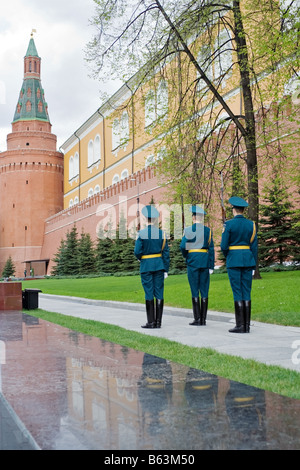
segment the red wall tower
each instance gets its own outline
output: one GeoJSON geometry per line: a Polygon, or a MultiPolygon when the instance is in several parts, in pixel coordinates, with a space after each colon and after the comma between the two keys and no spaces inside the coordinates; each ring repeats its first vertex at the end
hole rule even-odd
{"type": "Polygon", "coordinates": [[[46,273],[48,260],[40,260],[44,236],[46,219],[63,209],[63,154],[56,150],[56,136],[51,133],[51,125],[40,79],[41,60],[37,52],[33,37],[31,37],[24,61],[24,77],[12,125],[12,132],[7,137],[7,151],[0,153],[0,275],[10,255],[16,268],[15,276],[23,276],[25,267],[29,276],[30,268],[34,268],[34,275],[42,275],[46,273]]]}

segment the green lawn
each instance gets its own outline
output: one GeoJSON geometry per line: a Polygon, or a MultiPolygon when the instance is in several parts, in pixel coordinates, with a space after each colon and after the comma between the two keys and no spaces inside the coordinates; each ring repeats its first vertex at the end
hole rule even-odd
{"type": "MultiPolygon", "coordinates": [[[[252,298],[252,318],[258,321],[294,326],[300,326],[300,271],[287,271],[285,272],[276,272],[262,273],[262,279],[253,281],[252,298]]],[[[24,281],[22,288],[40,288],[43,293],[72,296],[94,299],[144,303],[144,294],[139,276],[127,276],[121,277],[109,276],[96,278],[70,279],[47,279],[24,281]]],[[[233,312],[233,298],[227,274],[212,274],[209,295],[209,309],[226,312],[233,312]]],[[[170,306],[186,308],[191,308],[191,298],[187,275],[170,275],[165,282],[165,304],[170,306]]]]}

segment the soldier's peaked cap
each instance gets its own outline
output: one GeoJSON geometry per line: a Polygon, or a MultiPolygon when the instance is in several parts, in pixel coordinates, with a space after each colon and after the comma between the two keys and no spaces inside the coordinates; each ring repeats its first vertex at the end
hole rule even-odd
{"type": "Polygon", "coordinates": [[[196,205],[192,205],[189,210],[194,214],[198,215],[202,214],[203,215],[207,214],[206,213],[202,207],[196,205]]]}
{"type": "Polygon", "coordinates": [[[157,209],[152,205],[146,205],[148,206],[144,206],[142,210],[142,213],[146,218],[151,219],[157,218],[159,217],[159,213],[157,209]]]}
{"type": "Polygon", "coordinates": [[[229,199],[229,203],[234,207],[240,208],[243,207],[248,207],[248,203],[243,199],[239,197],[235,196],[234,196],[229,199]]]}

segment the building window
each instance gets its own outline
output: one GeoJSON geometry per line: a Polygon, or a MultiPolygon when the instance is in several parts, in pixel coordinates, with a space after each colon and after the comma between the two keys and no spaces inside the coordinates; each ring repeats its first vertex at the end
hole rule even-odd
{"type": "MultiPolygon", "coordinates": [[[[210,47],[206,45],[202,47],[197,57],[197,60],[201,68],[209,80],[212,81],[213,79],[213,72],[211,60],[211,52],[210,47]]],[[[206,87],[207,86],[205,82],[201,79],[199,78],[199,80],[197,85],[197,89],[200,90],[206,87]]],[[[197,73],[198,77],[199,77],[201,76],[199,75],[201,74],[197,73]]]]}
{"type": "Polygon", "coordinates": [[[94,194],[96,194],[100,193],[100,185],[96,185],[94,189],[94,194]]]}
{"type": "Polygon", "coordinates": [[[155,120],[155,95],[153,90],[150,90],[147,95],[146,97],[145,104],[145,127],[147,127],[151,125],[155,120]]]}
{"type": "Polygon", "coordinates": [[[161,80],[159,83],[157,91],[157,106],[156,110],[158,118],[162,117],[167,113],[168,109],[168,91],[167,84],[165,80],[161,80]]]}
{"type": "Polygon", "coordinates": [[[40,112],[40,114],[43,110],[43,106],[41,101],[39,101],[38,104],[38,112],[40,112]]]}
{"type": "Polygon", "coordinates": [[[74,205],[78,204],[79,203],[79,199],[77,195],[74,199],[74,205]]]}
{"type": "Polygon", "coordinates": [[[154,154],[152,154],[148,156],[145,161],[145,166],[146,168],[151,165],[155,162],[155,158],[154,154]]]}
{"type": "Polygon", "coordinates": [[[120,181],[118,180],[120,179],[118,174],[115,174],[112,180],[112,184],[114,184],[120,181]]]}
{"type": "Polygon", "coordinates": [[[69,181],[79,175],[79,156],[78,152],[76,152],[74,157],[72,156],[70,157],[69,164],[69,181]]]}
{"type": "Polygon", "coordinates": [[[92,197],[94,193],[93,188],[90,188],[88,192],[88,197],[92,197]]]}
{"type": "Polygon", "coordinates": [[[30,86],[27,90],[27,97],[31,97],[31,89],[30,86]]]}
{"type": "Polygon", "coordinates": [[[88,167],[90,167],[93,163],[93,157],[94,149],[94,145],[92,140],[90,140],[88,144],[88,167]]]}
{"type": "Polygon", "coordinates": [[[100,161],[101,159],[101,145],[100,136],[97,134],[94,140],[94,163],[100,161]]]}
{"type": "Polygon", "coordinates": [[[114,150],[118,148],[120,144],[120,124],[119,119],[115,119],[113,122],[112,131],[112,149],[114,150]]]}
{"type": "Polygon", "coordinates": [[[26,103],[26,111],[29,112],[31,111],[31,102],[28,100],[26,103]]]}
{"type": "Polygon", "coordinates": [[[75,177],[79,175],[79,155],[77,151],[74,156],[74,174],[73,176],[75,177]]]}
{"type": "Polygon", "coordinates": [[[69,207],[73,207],[73,199],[70,199],[69,203],[69,207]]]}
{"type": "Polygon", "coordinates": [[[69,162],[69,180],[71,180],[74,176],[74,158],[75,157],[71,156],[69,162]]]}
{"type": "Polygon", "coordinates": [[[126,169],[124,169],[121,174],[121,180],[127,178],[129,174],[128,170],[126,169]]]}
{"type": "Polygon", "coordinates": [[[126,145],[129,139],[129,119],[128,114],[127,112],[123,112],[121,119],[120,130],[120,141],[121,145],[126,145]]]}
{"type": "Polygon", "coordinates": [[[225,86],[224,77],[228,78],[231,73],[233,63],[232,60],[232,48],[233,50],[230,33],[225,29],[220,32],[217,38],[215,44],[215,58],[214,62],[215,70],[215,80],[219,79],[223,79],[222,82],[222,86],[225,86]]]}
{"type": "Polygon", "coordinates": [[[152,125],[156,120],[162,117],[167,113],[168,109],[168,89],[167,84],[165,80],[161,80],[158,85],[156,95],[153,90],[150,90],[147,95],[145,101],[145,127],[152,125]]]}

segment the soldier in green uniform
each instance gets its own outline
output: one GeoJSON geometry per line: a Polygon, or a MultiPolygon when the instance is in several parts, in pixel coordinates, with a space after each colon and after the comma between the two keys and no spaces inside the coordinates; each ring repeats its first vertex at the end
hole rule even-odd
{"type": "Polygon", "coordinates": [[[229,203],[233,206],[233,212],[234,218],[225,222],[221,242],[221,249],[226,259],[226,263],[228,275],[234,298],[236,326],[228,331],[235,333],[250,333],[251,303],[252,271],[255,270],[258,251],[258,247],[256,229],[255,223],[245,218],[243,214],[245,208],[249,205],[244,199],[234,196],[229,199],[229,203]]]}
{"type": "Polygon", "coordinates": [[[136,257],[140,260],[140,268],[141,280],[145,295],[147,322],[142,328],[160,328],[163,314],[164,296],[164,280],[168,273],[170,261],[168,244],[165,233],[160,229],[154,225],[153,221],[159,217],[159,211],[152,205],[143,206],[142,213],[147,219],[148,224],[144,229],[140,230],[135,244],[134,253],[136,257]],[[154,307],[154,297],[156,300],[156,304],[154,307]]]}
{"type": "Polygon", "coordinates": [[[208,305],[208,296],[210,280],[210,273],[214,268],[214,263],[215,259],[213,238],[211,229],[203,224],[203,220],[206,213],[200,206],[191,206],[192,218],[193,224],[185,229],[183,237],[181,241],[180,247],[183,257],[186,259],[188,279],[191,291],[194,320],[190,325],[195,326],[202,325],[206,325],[206,321],[208,305]],[[199,292],[201,296],[201,306],[199,299],[199,292]]]}

